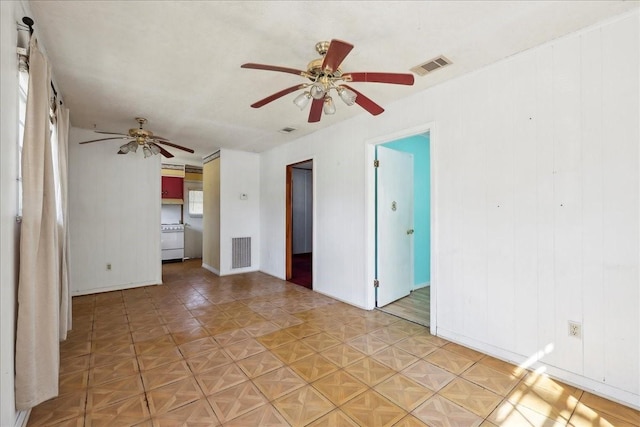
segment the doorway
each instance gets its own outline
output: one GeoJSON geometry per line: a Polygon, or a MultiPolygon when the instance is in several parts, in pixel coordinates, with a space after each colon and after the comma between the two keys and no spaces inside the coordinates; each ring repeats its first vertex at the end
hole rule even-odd
{"type": "Polygon", "coordinates": [[[185,197],[184,204],[184,257],[187,259],[195,259],[202,258],[203,244],[203,221],[204,199],[203,185],[202,181],[184,181],[184,193],[185,197]]]}
{"type": "Polygon", "coordinates": [[[302,162],[288,165],[286,171],[286,280],[309,289],[313,289],[313,160],[307,160],[302,162]]]}
{"type": "Polygon", "coordinates": [[[379,286],[376,290],[376,307],[381,310],[426,326],[430,326],[431,308],[430,298],[431,270],[431,184],[430,135],[428,131],[423,133],[376,145],[375,152],[377,162],[375,187],[376,219],[375,230],[376,248],[375,273],[379,286]],[[407,208],[413,210],[409,214],[407,208]]]}

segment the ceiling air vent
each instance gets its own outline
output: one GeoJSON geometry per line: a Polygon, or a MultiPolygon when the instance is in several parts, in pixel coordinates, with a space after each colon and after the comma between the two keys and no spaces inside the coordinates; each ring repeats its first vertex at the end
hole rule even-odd
{"type": "Polygon", "coordinates": [[[297,129],[290,127],[286,127],[281,129],[278,132],[285,134],[291,133],[297,129]]]}
{"type": "Polygon", "coordinates": [[[443,67],[451,64],[450,60],[443,56],[439,56],[426,62],[409,69],[413,72],[421,76],[423,76],[434,71],[443,67]]]}

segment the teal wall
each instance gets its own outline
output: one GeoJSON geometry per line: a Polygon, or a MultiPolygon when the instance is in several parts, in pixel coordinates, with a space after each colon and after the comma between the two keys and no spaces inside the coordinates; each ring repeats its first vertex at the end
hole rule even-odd
{"type": "Polygon", "coordinates": [[[386,148],[412,153],[414,157],[414,227],[415,231],[414,238],[414,285],[422,285],[430,283],[430,243],[431,239],[430,218],[430,141],[429,134],[427,133],[398,140],[383,144],[386,148]]]}

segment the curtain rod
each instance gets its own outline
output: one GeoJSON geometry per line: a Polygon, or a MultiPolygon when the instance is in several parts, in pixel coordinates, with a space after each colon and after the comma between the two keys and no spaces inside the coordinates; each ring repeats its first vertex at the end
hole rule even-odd
{"type": "MultiPolygon", "coordinates": [[[[31,35],[32,37],[34,31],[33,27],[35,23],[33,19],[27,16],[26,16],[22,18],[22,23],[23,24],[18,23],[18,30],[26,31],[28,29],[31,38],[31,35]],[[27,27],[27,28],[21,28],[21,25],[23,25],[27,27]]],[[[50,84],[54,94],[54,97],[57,98],[58,94],[58,93],[53,82],[51,80],[50,84]]],[[[59,100],[60,105],[62,105],[62,100],[59,100]]]]}

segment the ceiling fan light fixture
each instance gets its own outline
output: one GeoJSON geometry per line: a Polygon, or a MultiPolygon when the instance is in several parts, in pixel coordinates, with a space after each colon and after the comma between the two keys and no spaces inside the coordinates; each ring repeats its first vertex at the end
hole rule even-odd
{"type": "Polygon", "coordinates": [[[311,86],[310,91],[310,95],[315,99],[321,99],[325,96],[326,92],[324,87],[322,83],[318,82],[316,82],[311,86]]]}
{"type": "Polygon", "coordinates": [[[146,158],[152,156],[153,154],[149,147],[146,144],[143,148],[144,158],[146,158]]]}
{"type": "Polygon", "coordinates": [[[336,110],[335,105],[333,102],[332,98],[330,96],[326,96],[324,102],[323,110],[325,115],[331,115],[335,114],[336,110]]]}
{"type": "Polygon", "coordinates": [[[122,144],[124,145],[120,146],[120,151],[124,154],[128,153],[130,151],[129,144],[122,144]]]}
{"type": "Polygon", "coordinates": [[[129,151],[136,152],[138,147],[138,143],[134,140],[132,141],[130,141],[127,145],[129,149],[129,151]]]}
{"type": "Polygon", "coordinates": [[[154,155],[156,155],[160,153],[160,151],[159,147],[154,144],[150,144],[149,146],[150,150],[153,154],[154,155]]]}
{"type": "Polygon", "coordinates": [[[310,92],[306,91],[305,92],[297,96],[293,101],[294,104],[302,110],[308,105],[311,98],[310,92]]]}
{"type": "Polygon", "coordinates": [[[340,97],[346,105],[350,106],[354,105],[357,96],[356,93],[349,89],[342,87],[338,87],[338,93],[340,97]]]}

